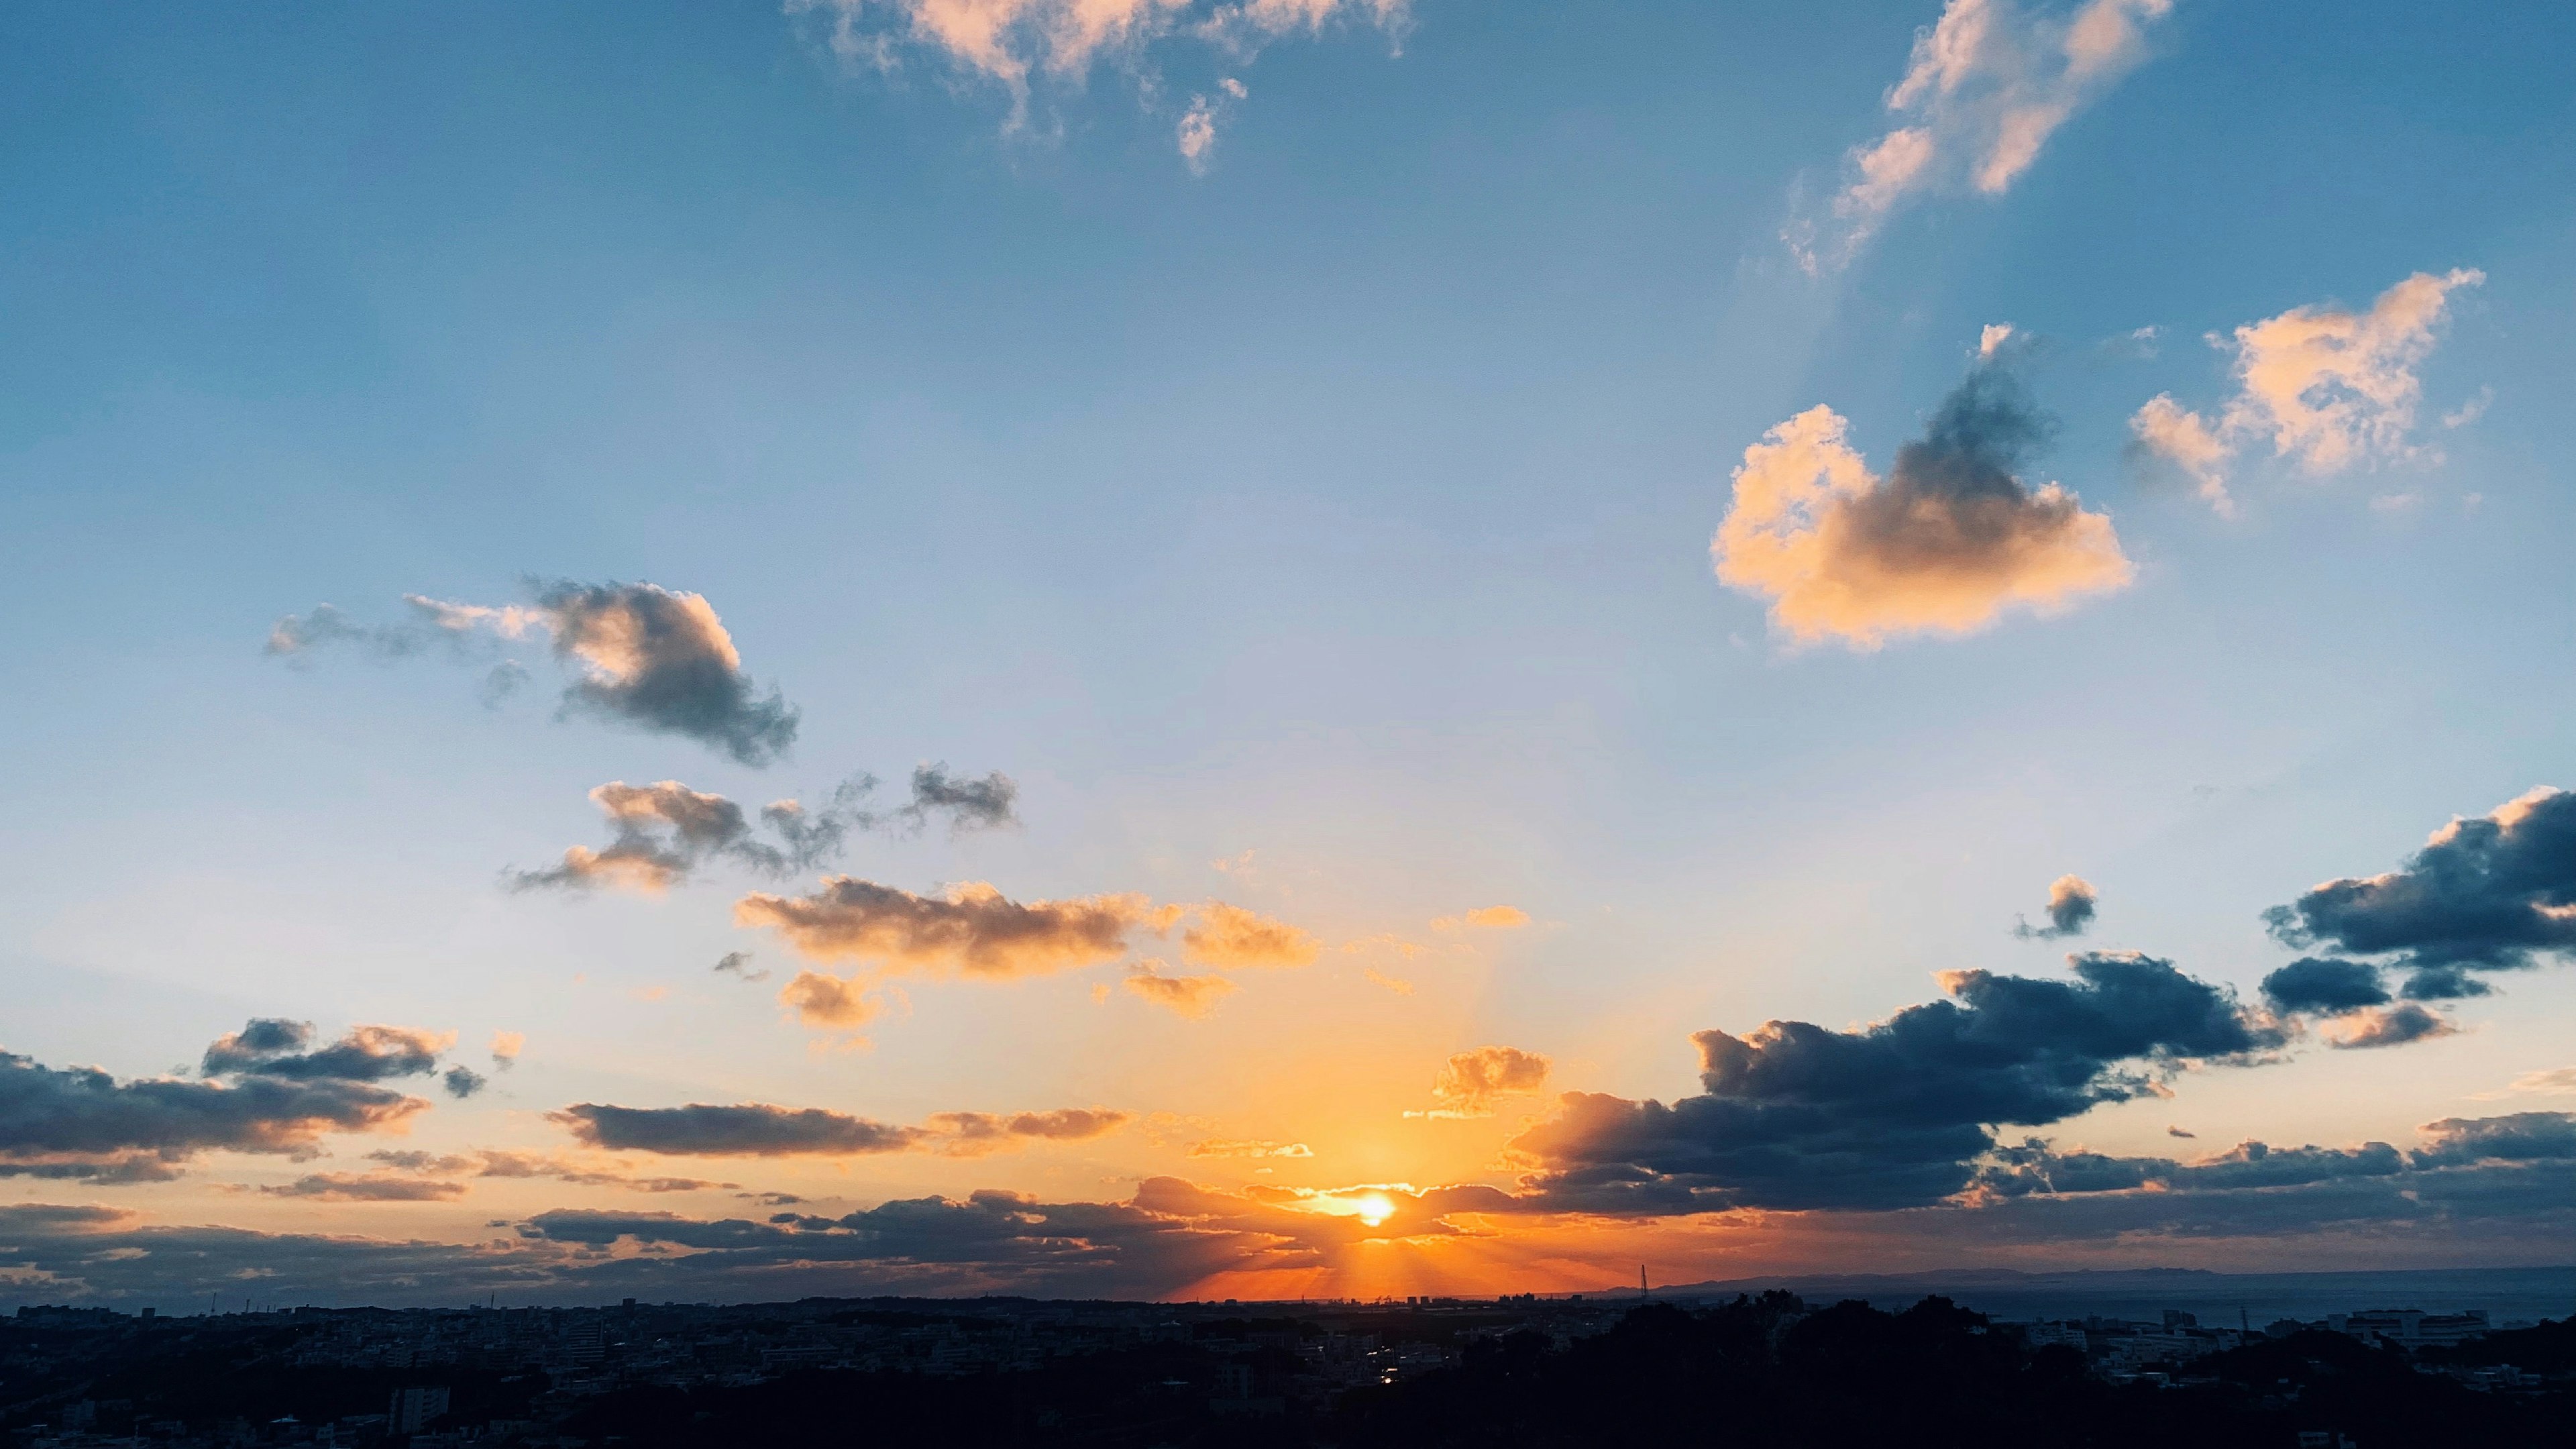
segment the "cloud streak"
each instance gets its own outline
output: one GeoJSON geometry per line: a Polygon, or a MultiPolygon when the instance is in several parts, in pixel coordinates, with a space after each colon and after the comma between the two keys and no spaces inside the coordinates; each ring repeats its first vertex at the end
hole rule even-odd
{"type": "Polygon", "coordinates": [[[1878,139],[1856,146],[1845,157],[1845,179],[1824,216],[1795,219],[1784,237],[1802,266],[1812,274],[1848,264],[1898,210],[1927,194],[1964,191],[1999,197],[2029,170],[2055,132],[2147,58],[2149,29],[2170,12],[2173,0],[2086,0],[2070,9],[2026,7],[2009,0],[1950,0],[1934,26],[1918,32],[1906,72],[1885,98],[1893,123],[1878,139]]]}
{"type": "Polygon", "coordinates": [[[1129,1113],[1099,1108],[1001,1114],[958,1112],[936,1113],[920,1126],[890,1124],[823,1109],[797,1109],[758,1103],[725,1106],[704,1104],[652,1109],[582,1103],[548,1115],[587,1148],[648,1152],[664,1156],[853,1157],[928,1150],[959,1156],[975,1156],[1028,1141],[1083,1141],[1110,1133],[1132,1120],[1129,1113]]]}

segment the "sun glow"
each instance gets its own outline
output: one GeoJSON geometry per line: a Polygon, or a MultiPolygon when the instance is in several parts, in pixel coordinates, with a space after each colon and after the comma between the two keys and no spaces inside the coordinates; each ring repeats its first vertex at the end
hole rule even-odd
{"type": "Polygon", "coordinates": [[[1356,1215],[1364,1223],[1371,1227],[1379,1226],[1397,1210],[1394,1203],[1386,1194],[1372,1192],[1351,1200],[1356,1215]]]}

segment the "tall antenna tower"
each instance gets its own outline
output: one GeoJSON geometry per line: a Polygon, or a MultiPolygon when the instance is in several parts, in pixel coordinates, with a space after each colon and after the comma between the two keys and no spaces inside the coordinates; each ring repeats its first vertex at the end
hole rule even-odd
{"type": "Polygon", "coordinates": [[[1640,1289],[1641,1299],[1650,1297],[1650,1291],[1648,1287],[1647,1269],[1645,1264],[1640,1264],[1640,1289]]]}

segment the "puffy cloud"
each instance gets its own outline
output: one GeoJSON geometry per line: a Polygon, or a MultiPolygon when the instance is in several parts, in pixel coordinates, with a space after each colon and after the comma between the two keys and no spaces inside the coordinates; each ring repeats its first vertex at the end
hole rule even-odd
{"type": "Polygon", "coordinates": [[[1432,1090],[1436,1107],[1419,1115],[1437,1118],[1471,1118],[1491,1115],[1500,1097],[1535,1093],[1545,1085],[1551,1065],[1547,1057],[1507,1046],[1487,1046],[1450,1056],[1435,1079],[1432,1090]]]}
{"type": "Polygon", "coordinates": [[[1846,440],[1846,421],[1819,405],[1770,430],[1733,474],[1733,504],[1711,547],[1720,581],[1770,600],[1772,623],[1802,645],[1834,637],[1857,649],[1877,649],[1891,634],[1965,634],[1987,627],[2012,608],[2059,612],[2085,596],[2124,588],[2134,576],[2107,515],[2088,512],[2058,483],[2030,489],[2017,473],[2050,430],[2010,371],[2009,359],[1980,362],[1934,414],[1924,437],[1901,446],[1889,477],[1874,476],[1846,440]]]}
{"type": "Polygon", "coordinates": [[[1137,963],[1124,978],[1125,989],[1151,1002],[1168,1008],[1181,1016],[1194,1018],[1206,1015],[1227,995],[1237,989],[1234,982],[1216,975],[1165,975],[1159,968],[1164,964],[1156,959],[1137,963]]]}
{"type": "Polygon", "coordinates": [[[2098,954],[2072,956],[2073,982],[1954,971],[1942,979],[1952,999],[1909,1007],[1873,1026],[1843,1032],[1797,1021],[1772,1021],[1744,1038],[1716,1030],[1698,1032],[1704,1093],[1669,1104],[1568,1092],[1560,1116],[1522,1133],[1512,1146],[1544,1170],[1533,1182],[1542,1200],[1609,1211],[1699,1211],[1734,1206],[1786,1208],[1893,1207],[1934,1202],[1966,1187],[2000,1124],[2043,1125],[2156,1090],[2155,1076],[2199,1060],[2243,1059],[2282,1045],[2282,1030],[2242,1008],[2224,988],[2193,979],[2152,957],[2098,954]]]}
{"type": "Polygon", "coordinates": [[[1212,900],[1196,908],[1196,922],[1182,933],[1184,959],[1192,964],[1230,969],[1270,967],[1302,967],[1313,963],[1321,950],[1318,941],[1305,930],[1243,908],[1212,900]]]}
{"type": "Polygon", "coordinates": [[[2338,1049],[2362,1049],[2393,1046],[2456,1034],[2458,1027],[2422,1005],[2411,1001],[2357,1013],[2327,1030],[2329,1044],[2338,1049]]]}
{"type": "MultiPolygon", "coordinates": [[[[1168,44],[1190,44],[1243,64],[1271,43],[1297,35],[1319,35],[1338,24],[1370,25],[1391,36],[1401,35],[1409,17],[1403,0],[1067,0],[788,0],[788,13],[824,17],[826,43],[843,62],[889,72],[920,52],[955,70],[999,86],[1010,101],[1007,131],[1025,127],[1034,93],[1042,86],[1068,93],[1079,90],[1094,67],[1105,62],[1135,75],[1148,105],[1162,88],[1153,55],[1168,44]]],[[[1193,174],[1202,173],[1224,112],[1248,92],[1230,76],[1219,81],[1216,96],[1196,94],[1176,129],[1176,147],[1193,174]]]]}
{"type": "Polygon", "coordinates": [[[1438,917],[1430,923],[1433,929],[1445,932],[1471,928],[1496,929],[1518,929],[1529,925],[1530,917],[1525,912],[1508,904],[1467,910],[1462,915],[1438,917]]]}
{"type": "Polygon", "coordinates": [[[2545,956],[2576,953],[2576,793],[2542,787],[2506,803],[2485,816],[2453,820],[2394,872],[2328,881],[2265,914],[2274,936],[2295,947],[2323,944],[2358,955],[2390,956],[2414,973],[2404,994],[2420,1001],[2481,994],[2487,989],[2468,972],[2528,968],[2545,956]]]}
{"type": "Polygon", "coordinates": [[[2080,935],[2096,915],[2099,898],[2096,889],[2083,878],[2068,873],[2052,881],[2045,910],[2050,922],[2047,927],[2033,928],[2025,922],[2017,924],[2015,936],[2025,939],[2055,940],[2080,935]]]}
{"type": "Polygon", "coordinates": [[[2274,453],[2315,475],[2417,456],[2422,451],[2410,441],[2422,392],[2417,369],[2434,347],[2451,292],[2483,283],[2483,272],[2456,268],[2446,274],[2416,273],[2389,288],[2364,312],[2311,304],[2235,328],[2231,339],[2212,339],[2231,352],[2238,390],[2214,424],[2164,394],[2150,400],[2130,421],[2138,451],[2170,462],[2195,481],[2201,496],[2225,514],[2234,511],[2225,483],[2228,464],[2242,447],[2268,440],[2274,453]]]}
{"type": "Polygon", "coordinates": [[[2529,1112],[2479,1119],[2446,1118],[2424,1126],[2428,1144],[2411,1154],[2417,1167],[2432,1167],[2497,1162],[2576,1161],[2576,1112],[2529,1112]]]}
{"type": "Polygon", "coordinates": [[[2386,1004],[2391,998],[2376,966],[2342,958],[2302,958],[2268,974],[2261,983],[2262,994],[2278,1009],[2286,1013],[2309,1012],[2333,1015],[2386,1004]]]}
{"type": "Polygon", "coordinates": [[[1129,1113],[1099,1108],[1004,1114],[953,1112],[934,1114],[922,1126],[894,1125],[821,1109],[794,1109],[759,1103],[730,1106],[695,1104],[675,1108],[643,1109],[584,1103],[548,1115],[587,1147],[639,1151],[669,1156],[860,1156],[933,1149],[960,1156],[975,1156],[1026,1140],[1081,1141],[1110,1133],[1131,1120],[1129,1113]]]}
{"type": "Polygon", "coordinates": [[[525,1037],[523,1033],[504,1030],[495,1032],[489,1050],[490,1057],[496,1069],[506,1071],[514,1068],[525,1048],[525,1037]]]}
{"type": "Polygon", "coordinates": [[[1250,1139],[1210,1139],[1187,1145],[1186,1156],[1193,1158],[1218,1158],[1222,1159],[1253,1158],[1308,1159],[1314,1154],[1306,1143],[1250,1139]]]}
{"type": "Polygon", "coordinates": [[[313,1034],[312,1024],[279,1019],[252,1019],[241,1032],[226,1035],[207,1047],[200,1068],[209,1077],[246,1074],[293,1080],[333,1079],[356,1082],[376,1082],[392,1078],[429,1074],[436,1070],[438,1054],[454,1044],[454,1035],[383,1026],[357,1026],[336,1043],[306,1052],[313,1034]]]}
{"type": "Polygon", "coordinates": [[[488,1079],[482,1075],[461,1064],[450,1066],[441,1079],[444,1087],[450,1096],[461,1100],[474,1096],[488,1086],[488,1079]]]}
{"type": "Polygon", "coordinates": [[[764,766],[785,753],[795,738],[799,715],[774,688],[764,696],[745,673],[732,638],[705,597],[649,584],[584,584],[564,581],[538,586],[533,606],[485,607],[407,595],[414,617],[403,624],[361,627],[327,604],[304,616],[287,616],[272,631],[266,652],[291,659],[325,646],[355,647],[384,658],[405,657],[442,645],[459,658],[473,658],[478,645],[547,633],[557,658],[580,673],[563,695],[564,707],[642,730],[691,737],[747,765],[764,766]]]}
{"type": "Polygon", "coordinates": [[[737,925],[776,930],[792,948],[811,959],[868,961],[887,969],[1007,979],[1105,963],[1126,955],[1129,932],[1143,925],[1167,927],[1177,916],[1177,908],[1155,909],[1143,895],[1106,895],[1060,901],[1012,902],[986,882],[959,883],[935,898],[846,876],[831,876],[811,895],[796,898],[753,892],[736,903],[737,925]]]}
{"type": "Polygon", "coordinates": [[[1847,179],[1831,203],[1829,221],[1802,217],[1785,236],[1802,265],[1813,273],[1848,262],[1896,210],[1921,194],[1965,186],[1984,196],[2001,195],[2030,167],[2054,132],[2146,58],[2146,29],[2170,12],[2172,0],[2086,0],[2069,10],[2052,7],[2028,10],[2010,0],[1950,0],[1934,26],[1918,32],[1906,72],[1885,98],[1898,123],[1877,139],[1854,147],[1845,159],[1847,179]]]}
{"type": "Polygon", "coordinates": [[[328,1133],[391,1131],[429,1103],[374,1084],[405,1058],[399,1053],[372,1053],[352,1041],[303,1056],[289,1055],[310,1036],[301,1023],[257,1022],[216,1045],[233,1044],[229,1054],[209,1053],[234,1080],[201,1082],[170,1079],[118,1080],[94,1068],[52,1069],[21,1055],[0,1052],[0,1175],[74,1177],[107,1182],[165,1180],[178,1165],[207,1150],[289,1154],[308,1153],[328,1133]],[[332,1075],[316,1070],[319,1063],[338,1063],[357,1075],[332,1075]],[[283,1061],[282,1073],[265,1069],[283,1061]]]}
{"type": "Polygon", "coordinates": [[[800,1021],[810,1026],[833,1028],[854,1028],[865,1024],[881,1011],[881,1002],[864,996],[864,983],[812,971],[802,971],[779,991],[779,1002],[795,1012],[800,1021]]]}

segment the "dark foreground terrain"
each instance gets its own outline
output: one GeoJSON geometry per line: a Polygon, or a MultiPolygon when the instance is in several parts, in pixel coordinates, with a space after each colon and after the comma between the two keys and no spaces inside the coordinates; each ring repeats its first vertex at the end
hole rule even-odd
{"type": "Polygon", "coordinates": [[[359,1309],[141,1320],[98,1311],[33,1310],[0,1324],[0,1434],[21,1446],[501,1446],[970,1445],[1444,1446],[1743,1445],[2408,1449],[2414,1446],[2576,1446],[2576,1318],[2411,1349],[2316,1327],[2184,1337],[2171,1324],[2001,1325],[1935,1296],[1893,1313],[1857,1301],[1819,1307],[1773,1292],[1719,1304],[1171,1305],[818,1300],[784,1305],[399,1313],[359,1309]],[[2203,1343],[2220,1346],[2141,1369],[2137,1348],[2203,1343]]]}

